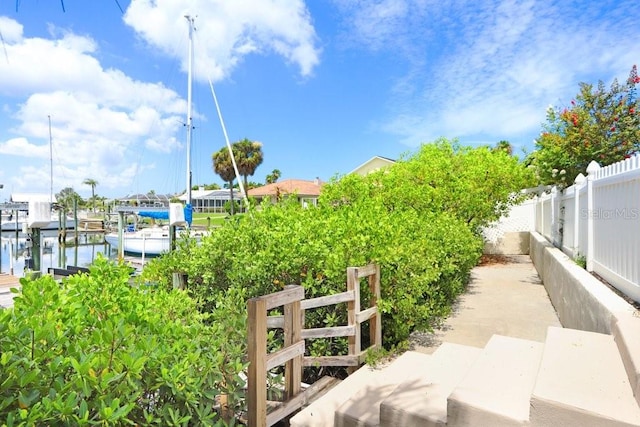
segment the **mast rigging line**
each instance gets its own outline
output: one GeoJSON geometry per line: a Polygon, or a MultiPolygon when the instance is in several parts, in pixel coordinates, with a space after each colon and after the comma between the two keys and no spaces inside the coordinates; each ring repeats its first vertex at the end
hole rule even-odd
{"type": "Polygon", "coordinates": [[[230,156],[235,173],[238,178],[238,183],[244,200],[246,204],[246,208],[248,211],[249,207],[248,198],[243,185],[238,169],[229,139],[225,124],[222,115],[212,82],[210,78],[208,78],[210,88],[216,107],[217,112],[223,132],[225,139],[226,144],[230,154],[230,156]]]}
{"type": "MultiPolygon", "coordinates": [[[[189,68],[188,98],[189,110],[187,117],[187,148],[188,152],[187,169],[188,178],[187,179],[189,183],[188,187],[190,187],[191,183],[190,156],[191,133],[192,127],[191,107],[190,106],[192,94],[191,93],[191,76],[193,69],[193,59],[194,55],[193,48],[193,44],[195,29],[195,18],[189,15],[184,15],[189,23],[189,38],[190,42],[189,57],[189,68]]],[[[238,180],[240,190],[246,205],[246,209],[249,210],[248,198],[244,188],[230,142],[219,104],[215,92],[211,78],[208,76],[208,81],[219,119],[223,132],[232,163],[234,171],[238,180]]],[[[189,202],[191,198],[191,191],[189,188],[187,188],[189,202]]]]}

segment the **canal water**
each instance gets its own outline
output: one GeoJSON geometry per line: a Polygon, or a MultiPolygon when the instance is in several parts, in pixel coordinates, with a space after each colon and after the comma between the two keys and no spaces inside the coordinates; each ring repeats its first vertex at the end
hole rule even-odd
{"type": "MultiPolygon", "coordinates": [[[[62,245],[58,243],[58,230],[50,231],[42,230],[41,235],[41,272],[46,273],[50,267],[57,268],[65,268],[69,265],[81,267],[87,267],[101,254],[111,259],[117,258],[117,250],[110,247],[109,243],[105,243],[103,235],[79,235],[80,244],[76,246],[62,245]]],[[[15,232],[2,232],[0,240],[0,273],[12,273],[20,278],[24,275],[25,265],[29,263],[29,259],[33,258],[32,249],[28,248],[27,238],[26,234],[18,233],[17,238],[15,232]]],[[[73,231],[69,230],[67,235],[68,239],[73,237],[73,231]]]]}

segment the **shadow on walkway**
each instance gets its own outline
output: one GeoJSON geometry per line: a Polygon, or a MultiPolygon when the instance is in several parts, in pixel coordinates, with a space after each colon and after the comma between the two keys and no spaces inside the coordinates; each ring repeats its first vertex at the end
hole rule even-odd
{"type": "Polygon", "coordinates": [[[466,292],[459,297],[452,310],[452,314],[432,333],[413,333],[410,339],[412,350],[432,354],[443,341],[483,348],[493,334],[544,342],[548,326],[562,326],[533,264],[528,255],[512,255],[499,258],[488,258],[494,260],[475,267],[471,273],[471,280],[466,292]]]}

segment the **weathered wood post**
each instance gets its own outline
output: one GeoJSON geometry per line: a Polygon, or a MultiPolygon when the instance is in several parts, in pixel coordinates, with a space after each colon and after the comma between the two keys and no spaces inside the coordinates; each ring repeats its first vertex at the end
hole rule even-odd
{"type": "MultiPolygon", "coordinates": [[[[358,355],[361,351],[361,331],[356,316],[360,311],[360,282],[358,276],[358,267],[347,267],[347,291],[354,292],[354,299],[347,303],[347,314],[348,326],[355,327],[355,334],[348,337],[348,351],[349,355],[358,355]]],[[[357,370],[358,366],[352,366],[347,369],[348,373],[351,374],[357,370]]]]}
{"type": "Polygon", "coordinates": [[[266,376],[267,315],[266,300],[259,298],[254,298],[247,301],[248,309],[248,348],[249,364],[247,377],[249,386],[247,392],[247,401],[250,427],[266,427],[266,416],[267,412],[266,401],[267,399],[266,376]]]}
{"type": "MultiPolygon", "coordinates": [[[[300,299],[289,303],[284,306],[284,347],[288,347],[297,343],[302,339],[301,334],[302,325],[300,317],[301,303],[300,299]]],[[[302,365],[303,355],[301,354],[285,363],[285,393],[284,400],[290,399],[299,393],[301,389],[302,377],[302,365]]]]}

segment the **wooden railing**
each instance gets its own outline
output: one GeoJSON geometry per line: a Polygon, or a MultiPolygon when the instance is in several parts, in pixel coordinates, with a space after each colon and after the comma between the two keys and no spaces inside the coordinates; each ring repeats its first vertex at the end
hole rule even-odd
{"type": "Polygon", "coordinates": [[[303,366],[346,366],[354,368],[363,363],[366,353],[362,348],[360,325],[369,320],[369,333],[372,347],[381,347],[381,317],[377,307],[377,302],[380,297],[380,268],[374,264],[361,267],[348,267],[347,272],[347,292],[305,300],[302,286],[291,286],[282,291],[248,300],[248,354],[249,358],[247,399],[248,409],[247,419],[249,426],[271,426],[299,409],[327,385],[329,378],[322,379],[303,391],[301,386],[303,366]],[[304,314],[305,310],[347,302],[347,325],[323,328],[304,329],[304,314]],[[348,337],[348,355],[315,357],[305,356],[305,339],[316,338],[343,337],[348,337]],[[281,365],[285,365],[283,401],[269,412],[267,406],[267,377],[269,370],[281,365]],[[276,352],[267,354],[267,334],[269,328],[282,328],[284,335],[284,347],[276,352]],[[371,306],[361,311],[360,281],[367,277],[370,294],[371,306]],[[284,306],[284,314],[280,316],[268,316],[268,311],[280,306],[284,306]]]}

